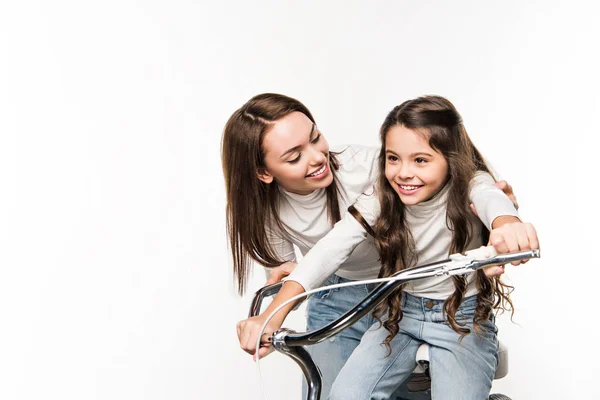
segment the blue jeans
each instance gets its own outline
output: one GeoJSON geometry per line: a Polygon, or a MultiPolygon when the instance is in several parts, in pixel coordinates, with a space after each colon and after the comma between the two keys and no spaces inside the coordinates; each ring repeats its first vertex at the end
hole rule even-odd
{"type": "MultiPolygon", "coordinates": [[[[329,394],[332,385],[340,371],[355,349],[360,343],[363,336],[374,323],[375,319],[371,314],[367,314],[357,322],[333,337],[315,345],[307,346],[308,351],[322,373],[323,383],[321,398],[326,399],[329,394]]],[[[360,302],[377,284],[344,287],[318,292],[312,295],[308,301],[307,308],[307,330],[313,330],[324,326],[341,316],[360,302]]],[[[404,385],[396,391],[391,399],[422,399],[417,395],[408,394],[408,388],[404,385]]],[[[323,286],[352,281],[333,274],[323,286]]],[[[306,398],[306,385],[303,384],[303,398],[306,398]]]]}
{"type": "MultiPolygon", "coordinates": [[[[400,330],[391,342],[392,352],[388,357],[388,350],[382,343],[389,333],[376,322],[369,330],[340,372],[330,392],[330,400],[345,399],[343,400],[389,399],[396,388],[409,378],[416,365],[415,359],[417,350],[421,343],[430,343],[430,372],[432,381],[431,392],[432,399],[457,400],[480,400],[488,398],[496,368],[498,347],[497,332],[493,316],[481,324],[481,336],[475,333],[467,334],[459,344],[460,335],[451,329],[444,319],[442,312],[443,301],[416,297],[404,292],[402,301],[403,317],[399,324],[400,330]]],[[[476,296],[471,296],[464,300],[457,313],[457,318],[472,329],[474,312],[476,304],[476,296]]]]}

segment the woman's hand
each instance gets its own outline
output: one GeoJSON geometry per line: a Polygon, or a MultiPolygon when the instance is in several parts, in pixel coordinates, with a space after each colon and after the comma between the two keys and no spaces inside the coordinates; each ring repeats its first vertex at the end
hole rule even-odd
{"type": "Polygon", "coordinates": [[[518,211],[519,207],[516,197],[513,192],[512,186],[505,181],[506,180],[502,180],[495,183],[494,182],[494,186],[495,186],[502,190],[512,202],[518,211]]]}
{"type": "MultiPolygon", "coordinates": [[[[237,333],[241,348],[249,354],[255,355],[256,351],[256,343],[259,332],[266,319],[267,315],[263,314],[240,321],[237,325],[237,333]]],[[[273,351],[270,341],[271,334],[281,327],[277,323],[272,320],[267,325],[261,339],[261,345],[258,354],[261,359],[273,351]]]]}
{"type": "MultiPolygon", "coordinates": [[[[489,242],[495,248],[498,253],[508,253],[522,251],[539,249],[539,243],[536,231],[532,224],[520,222],[510,222],[492,230],[490,233],[489,242]]],[[[485,274],[489,277],[502,274],[504,271],[504,266],[493,266],[485,269],[485,274]]],[[[528,262],[525,260],[523,261],[516,261],[512,262],[513,266],[528,262]]]]}
{"type": "Polygon", "coordinates": [[[289,261],[284,263],[277,267],[270,269],[270,273],[269,278],[265,284],[265,286],[279,282],[284,278],[290,274],[296,267],[296,262],[289,261]]]}
{"type": "Polygon", "coordinates": [[[288,280],[284,282],[281,288],[273,300],[261,314],[238,322],[237,327],[237,333],[241,348],[249,354],[256,354],[256,344],[259,332],[266,319],[275,309],[280,308],[266,326],[261,338],[261,343],[258,354],[261,358],[269,354],[272,350],[270,339],[271,335],[281,327],[287,315],[294,308],[294,301],[282,306],[286,301],[304,292],[304,287],[297,282],[288,280]]]}

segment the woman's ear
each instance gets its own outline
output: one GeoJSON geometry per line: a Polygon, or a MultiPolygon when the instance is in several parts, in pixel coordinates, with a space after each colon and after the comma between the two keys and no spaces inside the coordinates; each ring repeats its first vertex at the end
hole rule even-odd
{"type": "Polygon", "coordinates": [[[274,178],[273,177],[266,169],[262,168],[258,170],[257,175],[258,179],[267,184],[273,183],[272,182],[274,178]]]}

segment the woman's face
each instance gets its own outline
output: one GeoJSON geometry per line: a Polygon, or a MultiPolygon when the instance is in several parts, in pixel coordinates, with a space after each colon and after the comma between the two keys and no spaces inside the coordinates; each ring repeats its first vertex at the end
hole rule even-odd
{"type": "Polygon", "coordinates": [[[273,123],[272,127],[267,131],[262,144],[265,155],[264,161],[266,168],[258,173],[258,178],[265,183],[270,183],[274,180],[287,191],[303,195],[311,193],[316,189],[325,188],[333,182],[333,175],[330,170],[329,155],[329,147],[327,141],[318,130],[315,124],[305,115],[299,112],[294,112],[273,123]]]}

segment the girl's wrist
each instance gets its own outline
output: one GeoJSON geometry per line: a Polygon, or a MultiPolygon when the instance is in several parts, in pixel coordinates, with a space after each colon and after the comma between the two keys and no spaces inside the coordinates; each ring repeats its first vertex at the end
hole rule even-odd
{"type": "Polygon", "coordinates": [[[494,219],[492,223],[492,229],[495,229],[509,223],[518,223],[522,221],[518,218],[519,217],[508,215],[504,216],[500,216],[494,219]]]}

